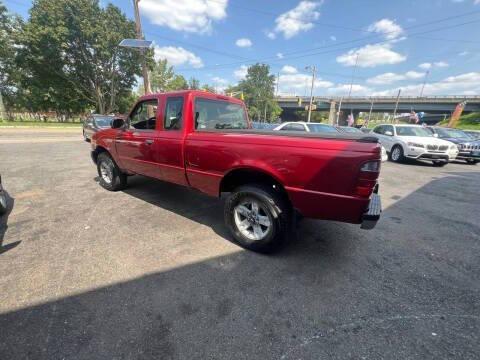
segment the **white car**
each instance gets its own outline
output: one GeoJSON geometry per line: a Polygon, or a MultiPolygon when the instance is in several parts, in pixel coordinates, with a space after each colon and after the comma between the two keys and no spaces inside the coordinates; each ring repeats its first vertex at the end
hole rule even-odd
{"type": "Polygon", "coordinates": [[[339,133],[339,131],[334,127],[330,125],[318,123],[314,123],[302,122],[286,122],[281,124],[273,129],[277,131],[300,131],[304,132],[323,133],[339,133]]]}
{"type": "Polygon", "coordinates": [[[390,159],[395,162],[400,162],[406,158],[422,160],[431,160],[435,166],[444,166],[450,161],[455,160],[458,154],[458,149],[456,145],[451,142],[434,137],[430,131],[419,125],[384,124],[376,126],[370,134],[376,136],[389,154],[390,159]]]}

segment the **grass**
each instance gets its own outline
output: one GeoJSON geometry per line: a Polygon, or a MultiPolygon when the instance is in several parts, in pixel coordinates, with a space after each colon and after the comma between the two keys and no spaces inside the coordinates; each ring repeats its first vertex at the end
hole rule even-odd
{"type": "MultiPolygon", "coordinates": [[[[477,113],[471,113],[466,115],[462,115],[459,120],[456,127],[460,129],[467,130],[480,130],[480,113],[476,112],[477,113]]],[[[446,120],[441,122],[440,125],[447,125],[449,120],[448,119],[446,120]]]]}
{"type": "Polygon", "coordinates": [[[4,127],[13,128],[17,127],[20,128],[78,128],[82,127],[82,123],[76,123],[64,122],[66,123],[58,122],[51,122],[29,121],[10,121],[0,120],[0,128],[4,127]]]}

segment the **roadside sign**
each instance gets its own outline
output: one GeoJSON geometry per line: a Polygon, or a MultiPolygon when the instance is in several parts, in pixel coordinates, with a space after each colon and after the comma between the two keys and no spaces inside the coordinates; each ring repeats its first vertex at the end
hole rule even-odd
{"type": "Polygon", "coordinates": [[[152,41],[145,40],[139,39],[125,39],[120,42],[119,46],[123,47],[134,48],[148,48],[151,46],[152,42],[152,41]]]}
{"type": "MultiPolygon", "coordinates": [[[[316,104],[312,104],[312,111],[316,110],[317,109],[317,105],[316,104]]],[[[308,111],[309,109],[309,105],[306,105],[305,107],[305,111],[308,111]]]]}

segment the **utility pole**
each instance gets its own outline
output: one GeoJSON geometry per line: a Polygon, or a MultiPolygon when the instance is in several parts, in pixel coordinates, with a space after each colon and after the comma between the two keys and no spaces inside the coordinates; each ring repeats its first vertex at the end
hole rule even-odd
{"type": "MultiPolygon", "coordinates": [[[[144,83],[144,88],[145,94],[147,94],[151,93],[151,89],[149,80],[148,67],[147,68],[145,49],[140,49],[140,50],[142,54],[142,68],[144,83]]],[[[136,31],[137,39],[142,40],[143,40],[143,36],[139,11],[139,7],[138,5],[140,0],[133,0],[134,10],[135,15],[136,31]]]]}
{"type": "Polygon", "coordinates": [[[306,70],[311,70],[312,72],[312,79],[310,93],[310,99],[308,111],[308,115],[307,122],[310,122],[311,120],[311,116],[313,101],[313,92],[316,74],[316,66],[314,65],[312,66],[308,66],[307,65],[306,70]]]}
{"type": "Polygon", "coordinates": [[[340,99],[338,113],[337,111],[336,122],[337,127],[339,124],[339,118],[341,110],[342,103],[343,99],[343,95],[340,99]]]}
{"type": "Polygon", "coordinates": [[[423,95],[424,89],[426,85],[427,79],[429,74],[429,70],[427,70],[425,74],[424,81],[421,89],[420,96],[421,98],[423,95]]]}
{"type": "Polygon", "coordinates": [[[399,89],[398,94],[396,100],[396,101],[393,117],[393,122],[396,123],[396,120],[395,119],[398,107],[399,100],[401,92],[401,89],[399,89]]]}
{"type": "Polygon", "coordinates": [[[277,76],[276,91],[276,97],[278,97],[279,86],[280,72],[277,72],[277,76]]]}

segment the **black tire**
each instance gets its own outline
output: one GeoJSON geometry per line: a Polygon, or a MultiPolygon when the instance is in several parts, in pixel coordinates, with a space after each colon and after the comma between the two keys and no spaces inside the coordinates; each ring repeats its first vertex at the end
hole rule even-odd
{"type": "Polygon", "coordinates": [[[400,163],[404,161],[404,153],[403,149],[401,145],[394,145],[391,150],[389,156],[390,160],[397,163],[400,163]],[[397,148],[399,152],[397,156],[397,148]]]}
{"type": "Polygon", "coordinates": [[[8,199],[5,193],[4,192],[0,192],[0,216],[6,213],[8,208],[8,199]]]}
{"type": "Polygon", "coordinates": [[[476,165],[479,161],[480,163],[480,160],[472,159],[466,159],[467,164],[474,165],[476,165]]]}
{"type": "Polygon", "coordinates": [[[107,152],[103,152],[98,155],[97,162],[97,169],[99,177],[99,182],[102,187],[110,191],[117,191],[121,190],[125,188],[127,184],[127,178],[126,174],[122,173],[118,166],[107,152]],[[106,168],[107,174],[102,174],[102,168],[104,165],[106,168]],[[109,181],[106,180],[109,179],[109,181]]]}
{"type": "Polygon", "coordinates": [[[437,160],[432,162],[434,166],[438,167],[442,167],[448,164],[448,162],[446,161],[437,160]]]}
{"type": "MultiPolygon", "coordinates": [[[[285,196],[272,188],[264,185],[256,184],[247,185],[241,186],[234,190],[225,202],[224,213],[224,220],[236,243],[245,248],[256,252],[265,253],[270,253],[281,249],[286,243],[289,237],[293,222],[293,218],[291,206],[285,196]],[[254,240],[244,235],[237,225],[236,216],[241,216],[235,208],[250,201],[254,201],[258,203],[259,207],[257,221],[258,218],[267,216],[271,225],[265,229],[265,227],[261,226],[262,231],[265,231],[265,236],[259,240],[254,240]]],[[[251,232],[253,232],[253,226],[250,226],[251,232]]],[[[256,223],[256,227],[262,224],[256,223]]]]}

